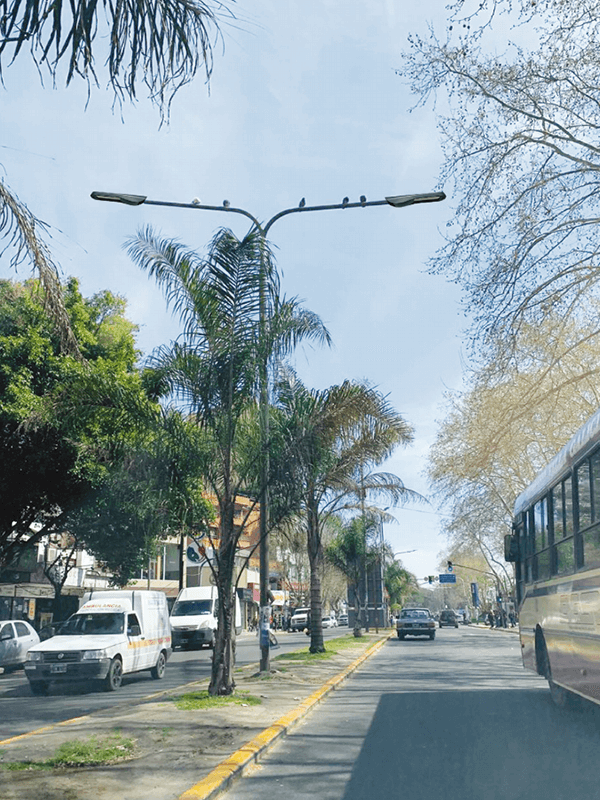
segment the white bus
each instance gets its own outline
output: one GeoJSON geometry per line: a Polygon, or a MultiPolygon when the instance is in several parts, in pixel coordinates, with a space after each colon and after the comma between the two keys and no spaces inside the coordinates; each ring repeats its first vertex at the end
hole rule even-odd
{"type": "Polygon", "coordinates": [[[600,704],[600,409],[579,430],[515,502],[513,533],[505,538],[505,560],[515,562],[521,645],[524,666],[537,672],[548,680],[553,699],[562,706],[573,693],[600,704]]]}

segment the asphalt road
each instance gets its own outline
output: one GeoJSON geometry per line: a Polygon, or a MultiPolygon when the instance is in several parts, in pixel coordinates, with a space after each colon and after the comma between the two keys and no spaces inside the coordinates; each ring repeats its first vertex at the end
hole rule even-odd
{"type": "Polygon", "coordinates": [[[295,800],[365,800],[369,798],[424,800],[585,800],[599,796],[598,771],[600,764],[600,707],[583,704],[571,712],[554,708],[545,681],[521,667],[518,638],[515,634],[460,627],[438,630],[435,641],[422,639],[390,640],[267,756],[227,793],[227,800],[291,797],[295,800]]]}
{"type": "MultiPolygon", "coordinates": [[[[51,724],[138,699],[158,691],[169,689],[205,678],[210,676],[212,651],[203,649],[187,651],[176,650],[169,660],[164,678],[160,681],[152,679],[148,671],[124,677],[122,686],[117,692],[107,693],[96,685],[74,684],[69,685],[53,684],[50,695],[33,697],[23,670],[0,676],[0,740],[51,724]]],[[[237,665],[259,663],[260,655],[257,635],[244,634],[237,639],[237,665]]],[[[280,646],[272,651],[274,656],[284,652],[301,649],[308,646],[307,636],[303,633],[275,632],[280,646]]],[[[324,634],[325,639],[347,634],[350,628],[325,629],[324,634]]]]}

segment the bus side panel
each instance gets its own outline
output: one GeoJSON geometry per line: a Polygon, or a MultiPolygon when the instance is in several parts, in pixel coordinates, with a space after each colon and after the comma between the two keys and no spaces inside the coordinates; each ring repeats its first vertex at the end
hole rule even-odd
{"type": "Polygon", "coordinates": [[[543,634],[547,649],[553,681],[599,702],[600,700],[600,574],[596,572],[584,578],[585,586],[581,586],[582,591],[577,591],[577,580],[555,587],[543,587],[539,585],[533,589],[537,597],[525,597],[520,614],[520,634],[523,664],[527,668],[537,672],[535,648],[535,630],[538,625],[543,634]]]}

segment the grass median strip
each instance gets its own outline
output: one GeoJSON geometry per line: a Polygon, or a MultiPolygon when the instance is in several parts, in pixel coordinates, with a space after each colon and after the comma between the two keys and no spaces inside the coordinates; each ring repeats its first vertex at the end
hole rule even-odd
{"type": "Polygon", "coordinates": [[[59,768],[66,768],[94,766],[117,763],[132,758],[135,750],[135,743],[133,739],[123,737],[119,732],[102,737],[92,736],[86,740],[66,742],[59,746],[53,756],[43,761],[20,761],[0,762],[0,769],[7,771],[40,770],[51,770],[59,768]]]}
{"type": "Polygon", "coordinates": [[[262,702],[259,698],[245,691],[239,691],[232,695],[222,696],[212,696],[205,690],[201,690],[180,695],[172,698],[176,706],[180,710],[199,710],[211,708],[217,708],[229,704],[245,706],[258,705],[262,702]]]}
{"type": "Polygon", "coordinates": [[[273,661],[293,661],[297,663],[304,663],[309,664],[314,662],[328,659],[348,649],[360,647],[366,648],[372,644],[372,639],[365,637],[355,637],[351,634],[328,640],[325,646],[325,651],[320,653],[312,653],[307,649],[282,654],[275,657],[273,661]]]}

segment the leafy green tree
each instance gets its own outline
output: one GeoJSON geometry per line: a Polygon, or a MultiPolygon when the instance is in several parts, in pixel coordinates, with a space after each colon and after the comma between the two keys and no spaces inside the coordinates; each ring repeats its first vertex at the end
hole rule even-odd
{"type": "Polygon", "coordinates": [[[368,468],[382,463],[397,446],[412,441],[412,428],[388,403],[380,393],[363,383],[348,381],[321,391],[308,389],[289,371],[278,383],[276,404],[278,411],[273,420],[274,440],[273,446],[277,453],[272,459],[274,463],[274,496],[285,497],[285,504],[302,512],[306,520],[307,544],[311,573],[311,652],[323,652],[321,569],[324,557],[322,532],[324,522],[336,511],[364,507],[365,497],[382,498],[393,504],[418,495],[406,488],[398,477],[389,473],[368,473],[368,468]]]}
{"type": "Polygon", "coordinates": [[[384,576],[384,584],[390,599],[390,604],[392,608],[402,608],[418,590],[418,586],[416,577],[403,567],[401,563],[396,560],[391,563],[386,565],[384,576]]]}
{"type": "Polygon", "coordinates": [[[0,450],[2,457],[0,476],[0,563],[5,563],[27,543],[32,545],[48,533],[63,533],[65,518],[89,491],[101,485],[123,442],[157,412],[143,390],[140,375],[135,369],[134,326],[124,318],[124,301],[106,292],[87,301],[80,295],[77,281],[71,280],[64,286],[65,306],[81,341],[78,346],[85,359],[63,353],[60,337],[45,311],[39,283],[33,280],[23,284],[0,281],[0,450]]]}
{"type": "Polygon", "coordinates": [[[262,344],[267,340],[270,359],[280,359],[301,339],[328,341],[327,333],[318,318],[302,309],[296,301],[280,298],[278,278],[271,252],[258,233],[253,231],[239,241],[230,230],[220,230],[214,238],[205,259],[172,240],[161,240],[148,228],[129,242],[129,253],[137,264],[155,278],[164,291],[169,303],[182,320],[183,333],[177,342],[158,351],[150,361],[155,385],[174,397],[196,423],[201,434],[198,462],[204,483],[217,500],[220,524],[217,541],[213,541],[215,556],[210,565],[219,593],[218,623],[209,690],[211,694],[230,694],[234,688],[233,668],[235,659],[233,619],[236,557],[247,519],[234,521],[236,498],[241,495],[256,497],[258,463],[260,454],[257,406],[258,374],[263,358],[262,344]],[[259,319],[263,299],[265,307],[266,337],[261,337],[259,319]]]}
{"type": "Polygon", "coordinates": [[[356,611],[354,619],[354,636],[358,638],[362,635],[361,620],[362,627],[366,627],[366,619],[368,613],[366,591],[366,577],[371,568],[377,563],[381,556],[381,548],[378,540],[380,527],[378,518],[371,516],[367,517],[359,516],[346,523],[335,538],[325,549],[325,558],[346,576],[350,588],[354,596],[354,606],[356,611]]]}

